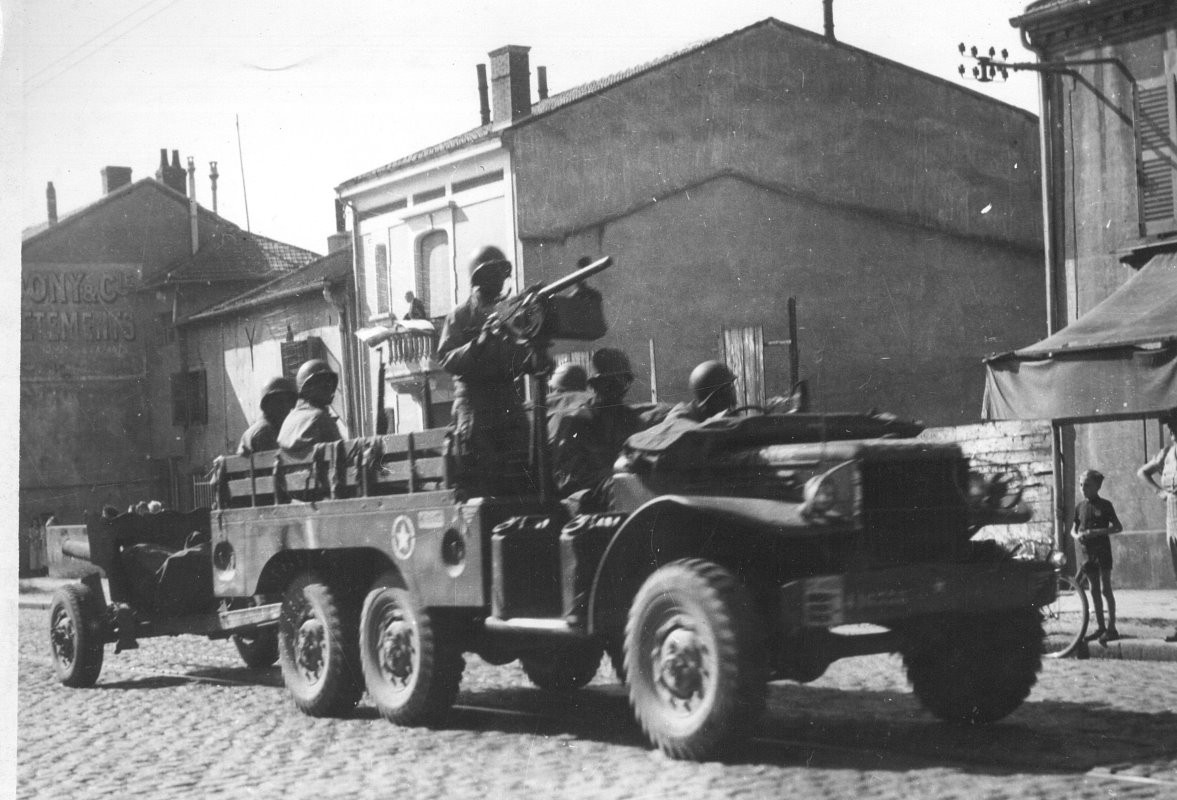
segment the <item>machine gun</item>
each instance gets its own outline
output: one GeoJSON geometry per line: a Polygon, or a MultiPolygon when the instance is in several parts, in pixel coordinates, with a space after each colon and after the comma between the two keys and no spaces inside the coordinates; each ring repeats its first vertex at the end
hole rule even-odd
{"type": "Polygon", "coordinates": [[[520,342],[528,343],[558,339],[590,341],[602,337],[607,331],[600,294],[583,284],[585,280],[614,265],[611,257],[606,256],[548,284],[540,283],[533,284],[518,295],[500,302],[495,311],[499,332],[520,342]],[[580,287],[572,296],[559,294],[570,287],[580,287]]]}

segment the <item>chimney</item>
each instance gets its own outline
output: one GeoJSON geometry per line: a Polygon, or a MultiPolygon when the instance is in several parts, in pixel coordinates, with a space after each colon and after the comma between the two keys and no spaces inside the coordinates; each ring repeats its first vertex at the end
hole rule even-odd
{"type": "Polygon", "coordinates": [[[476,68],[478,79],[478,88],[480,104],[480,125],[489,125],[491,120],[490,113],[486,67],[484,64],[477,64],[476,68]]]}
{"type": "Polygon", "coordinates": [[[546,66],[538,66],[537,69],[538,93],[538,99],[542,101],[548,98],[548,94],[547,73],[546,66]]]}
{"type": "Polygon", "coordinates": [[[823,0],[824,20],[824,34],[827,39],[831,41],[836,41],[834,33],[833,0],[823,0]]]}
{"type": "Polygon", "coordinates": [[[186,179],[185,170],[180,166],[178,150],[172,150],[172,162],[169,167],[167,156],[167,151],[164,147],[160,152],[160,166],[155,175],[156,179],[175,191],[183,195],[187,194],[185,185],[186,179]]]}
{"type": "Polygon", "coordinates": [[[496,125],[504,125],[530,113],[531,99],[530,101],[529,46],[508,45],[488,53],[491,59],[491,92],[493,115],[493,120],[496,125]]]}
{"type": "Polygon", "coordinates": [[[336,231],[328,237],[328,244],[327,251],[329,254],[350,246],[351,242],[351,235],[346,231],[345,210],[345,205],[342,200],[335,198],[335,213],[336,231]]]}
{"type": "Polygon", "coordinates": [[[124,186],[131,182],[132,169],[128,167],[116,166],[107,166],[101,169],[103,195],[107,194],[124,186]]]}
{"type": "MultiPolygon", "coordinates": [[[[196,170],[193,156],[188,156],[187,161],[188,189],[191,238],[191,250],[194,255],[199,249],[198,220],[198,212],[196,198],[196,181],[195,176],[196,170]]],[[[173,151],[173,161],[178,167],[178,151],[173,151]]]]}
{"type": "Polygon", "coordinates": [[[52,182],[48,182],[46,192],[47,205],[48,223],[51,225],[56,224],[58,220],[55,188],[52,182]]]}
{"type": "Polygon", "coordinates": [[[211,185],[212,210],[215,215],[218,209],[217,202],[217,180],[219,176],[216,161],[210,161],[210,172],[209,176],[211,185]]]}

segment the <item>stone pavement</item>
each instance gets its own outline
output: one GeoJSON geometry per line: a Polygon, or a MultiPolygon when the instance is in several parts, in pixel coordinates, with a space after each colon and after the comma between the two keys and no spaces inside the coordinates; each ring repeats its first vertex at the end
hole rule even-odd
{"type": "MultiPolygon", "coordinates": [[[[1177,643],[1164,642],[1164,638],[1177,632],[1177,591],[1117,589],[1115,593],[1117,601],[1119,640],[1103,645],[1093,641],[1080,649],[1076,656],[1083,658],[1177,662],[1177,643]]],[[[54,590],[72,580],[46,577],[20,579],[19,604],[22,608],[49,608],[54,590]]],[[[1095,623],[1092,610],[1092,630],[1095,623]]]]}

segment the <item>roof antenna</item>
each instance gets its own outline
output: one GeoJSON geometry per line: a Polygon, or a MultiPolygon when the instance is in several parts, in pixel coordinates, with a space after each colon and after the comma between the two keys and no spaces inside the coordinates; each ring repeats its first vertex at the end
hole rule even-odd
{"type": "Polygon", "coordinates": [[[239,119],[239,115],[235,114],[235,118],[239,153],[239,162],[241,174],[244,204],[247,227],[247,232],[251,232],[247,195],[244,170],[239,119]]]}

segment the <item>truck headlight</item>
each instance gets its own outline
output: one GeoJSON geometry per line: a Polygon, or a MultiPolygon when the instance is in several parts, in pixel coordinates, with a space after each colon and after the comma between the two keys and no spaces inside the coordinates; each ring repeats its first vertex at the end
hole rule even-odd
{"type": "Polygon", "coordinates": [[[809,479],[804,486],[801,513],[809,519],[850,520],[857,516],[861,505],[861,496],[858,472],[853,461],[846,461],[822,474],[809,479]]]}

